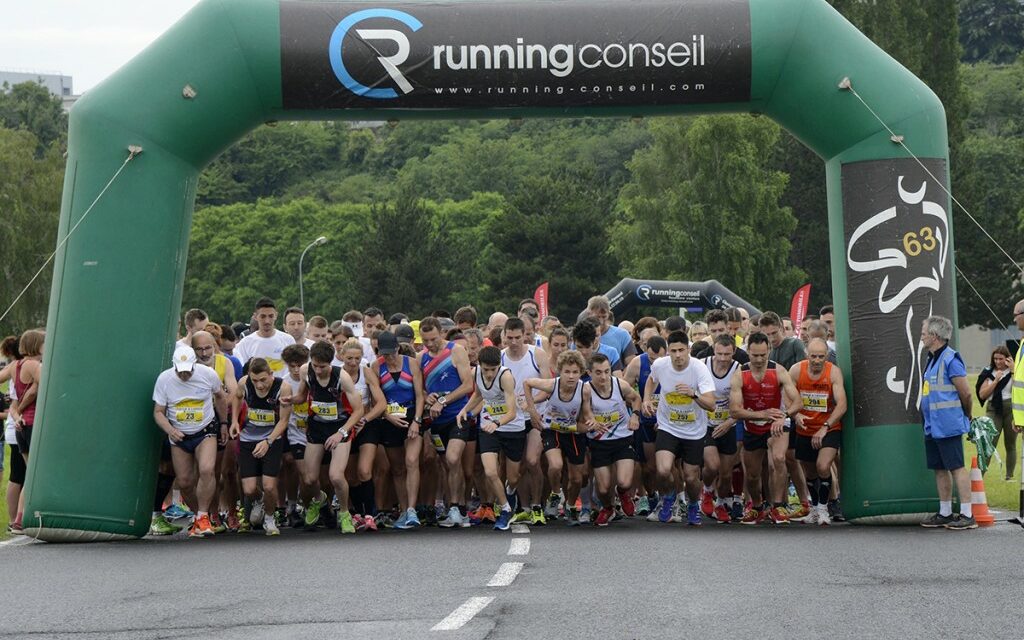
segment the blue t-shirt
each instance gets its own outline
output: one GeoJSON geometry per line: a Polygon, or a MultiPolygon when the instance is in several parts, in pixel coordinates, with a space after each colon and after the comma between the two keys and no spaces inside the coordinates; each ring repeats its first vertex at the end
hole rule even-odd
{"type": "Polygon", "coordinates": [[[240,360],[236,357],[232,355],[226,355],[225,357],[232,363],[236,380],[236,383],[243,375],[243,365],[240,360]]]}
{"type": "Polygon", "coordinates": [[[614,325],[610,325],[606,332],[600,337],[601,346],[609,346],[615,349],[619,355],[620,359],[626,354],[632,342],[632,338],[628,332],[614,325]]]}

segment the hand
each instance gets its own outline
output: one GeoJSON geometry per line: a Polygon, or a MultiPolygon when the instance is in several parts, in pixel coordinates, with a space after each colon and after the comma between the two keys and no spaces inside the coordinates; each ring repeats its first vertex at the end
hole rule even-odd
{"type": "Polygon", "coordinates": [[[644,416],[649,417],[653,417],[656,412],[653,402],[649,401],[643,401],[641,410],[644,416]]]}
{"type": "Polygon", "coordinates": [[[220,426],[218,442],[219,446],[223,446],[227,443],[228,437],[228,427],[222,423],[220,426]]]}
{"type": "Polygon", "coordinates": [[[793,416],[793,421],[796,427],[801,429],[804,428],[804,423],[805,417],[801,412],[793,416]]]}
{"type": "Polygon", "coordinates": [[[773,436],[778,436],[784,432],[785,422],[784,418],[772,420],[770,435],[773,436]]]}
{"type": "Polygon", "coordinates": [[[407,420],[406,421],[404,417],[399,415],[385,414],[385,419],[393,425],[399,428],[408,428],[409,424],[407,420]]]}
{"type": "Polygon", "coordinates": [[[430,407],[429,413],[432,418],[436,418],[440,415],[443,410],[445,405],[439,402],[434,402],[430,407]]]}
{"type": "Polygon", "coordinates": [[[774,421],[779,420],[784,420],[788,415],[779,408],[770,408],[772,409],[767,409],[761,412],[762,419],[774,421]]]}
{"type": "Polygon", "coordinates": [[[463,427],[463,423],[466,418],[466,413],[465,408],[457,414],[456,418],[456,422],[459,427],[463,427]]]}
{"type": "Polygon", "coordinates": [[[438,393],[430,393],[425,400],[425,404],[428,408],[433,406],[437,401],[438,397],[438,393]]]}
{"type": "Polygon", "coordinates": [[[828,433],[828,427],[824,426],[812,437],[812,445],[813,449],[817,450],[821,448],[824,436],[828,433]]]}
{"type": "Polygon", "coordinates": [[[528,410],[528,404],[525,395],[517,396],[517,405],[519,409],[524,411],[528,410]]]}
{"type": "Polygon", "coordinates": [[[499,426],[498,424],[490,420],[481,420],[480,429],[485,432],[489,434],[496,432],[499,426]]]}
{"type": "Polygon", "coordinates": [[[600,434],[607,432],[607,425],[598,422],[592,418],[583,423],[585,430],[589,432],[596,432],[600,434]]]}
{"type": "Polygon", "coordinates": [[[720,438],[727,434],[733,427],[735,423],[731,421],[727,420],[715,427],[712,433],[712,437],[716,439],[720,438]]]}
{"type": "Polygon", "coordinates": [[[628,426],[629,431],[636,431],[639,429],[640,423],[639,415],[637,413],[633,413],[630,418],[628,426]]]}
{"type": "Polygon", "coordinates": [[[421,436],[420,427],[418,423],[414,422],[408,427],[408,432],[407,439],[413,439],[417,438],[421,436]]]}
{"type": "Polygon", "coordinates": [[[258,443],[254,448],[253,452],[253,456],[258,459],[264,458],[269,449],[269,445],[267,441],[263,440],[258,443]]]}
{"type": "Polygon", "coordinates": [[[240,433],[240,427],[237,421],[233,421],[230,428],[229,433],[231,439],[235,439],[239,437],[240,433]]]}
{"type": "Polygon", "coordinates": [[[185,438],[185,434],[177,428],[172,427],[168,434],[171,441],[175,443],[180,442],[185,438]]]}
{"type": "Polygon", "coordinates": [[[677,384],[674,390],[688,396],[695,397],[697,394],[693,388],[686,384],[677,384]]]}
{"type": "Polygon", "coordinates": [[[1024,427],[1023,427],[1019,425],[1015,425],[1014,424],[1013,429],[1016,433],[1020,433],[1024,427]]]}
{"type": "Polygon", "coordinates": [[[325,450],[329,451],[333,451],[344,439],[347,434],[343,435],[341,432],[337,432],[332,435],[328,437],[324,444],[325,450]]]}

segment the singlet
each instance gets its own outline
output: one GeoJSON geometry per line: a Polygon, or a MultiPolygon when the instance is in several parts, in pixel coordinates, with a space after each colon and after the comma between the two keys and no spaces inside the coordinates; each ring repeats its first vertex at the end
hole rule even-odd
{"type": "MultiPolygon", "coordinates": [[[[638,393],[643,395],[651,370],[651,362],[648,354],[645,352],[638,356],[640,363],[640,368],[638,376],[638,393]]],[[[659,383],[652,395],[652,403],[655,409],[657,408],[660,398],[661,387],[659,383]]],[[[641,424],[650,425],[656,424],[657,420],[656,415],[649,417],[644,416],[641,412],[640,417],[641,424]]]]}
{"type": "MultiPolygon", "coordinates": [[[[782,390],[778,378],[775,362],[769,361],[763,378],[759,383],[754,377],[749,364],[742,365],[742,389],[744,408],[751,411],[761,411],[772,408],[780,408],[782,404],[782,390]]],[[[745,429],[753,434],[761,435],[771,432],[771,421],[756,421],[748,419],[745,421],[745,429]]]]}
{"type": "MultiPolygon", "coordinates": [[[[287,431],[287,438],[289,445],[304,445],[306,442],[306,432],[309,413],[309,397],[308,392],[306,398],[300,403],[294,403],[292,412],[289,417],[289,423],[287,431]]],[[[287,379],[291,384],[293,389],[298,389],[302,379],[291,377],[289,372],[287,379]]]]}
{"type": "Polygon", "coordinates": [[[384,357],[379,357],[377,361],[379,379],[381,387],[387,403],[387,411],[389,415],[405,417],[408,413],[408,409],[415,406],[415,399],[414,378],[411,371],[410,357],[402,355],[401,368],[396,374],[389,371],[388,366],[384,357]]]}
{"type": "Polygon", "coordinates": [[[270,436],[279,417],[279,397],[283,380],[275,377],[266,397],[260,398],[252,382],[247,377],[244,390],[244,397],[247,407],[246,418],[241,430],[240,438],[241,442],[258,442],[270,436]]]}
{"type": "MultiPolygon", "coordinates": [[[[32,383],[23,383],[21,380],[22,366],[27,360],[23,359],[17,361],[15,366],[14,383],[14,387],[18,397],[23,398],[30,387],[32,383]]],[[[34,423],[34,418],[36,407],[36,403],[34,399],[31,403],[22,410],[21,416],[25,425],[32,426],[34,423]]]]}
{"type": "MultiPolygon", "coordinates": [[[[540,377],[540,370],[537,365],[533,349],[529,350],[518,360],[512,360],[504,349],[502,353],[501,364],[512,372],[515,382],[515,394],[518,406],[520,399],[525,398],[524,381],[529,378],[540,377]]],[[[530,418],[529,412],[517,406],[518,419],[524,426],[530,418]]],[[[543,415],[546,408],[542,403],[537,403],[537,410],[539,414],[543,415]]]]}
{"type": "MultiPolygon", "coordinates": [[[[832,391],[831,376],[832,364],[826,361],[823,371],[818,379],[814,380],[810,377],[809,366],[809,361],[800,362],[796,386],[801,398],[802,409],[801,413],[804,417],[804,429],[797,428],[798,434],[804,436],[813,436],[823,425],[835,407],[832,391]]],[[[842,429],[841,421],[831,427],[828,431],[837,431],[842,429]]]]}
{"type": "Polygon", "coordinates": [[[588,438],[608,441],[631,437],[633,433],[627,429],[632,411],[623,398],[620,378],[613,376],[610,395],[606,398],[601,396],[596,389],[593,382],[589,383],[591,388],[591,403],[595,421],[608,427],[608,431],[604,433],[588,432],[588,438]]]}
{"type": "MultiPolygon", "coordinates": [[[[451,356],[455,343],[449,341],[443,350],[436,356],[431,355],[429,351],[423,351],[421,363],[424,377],[424,384],[427,394],[435,393],[439,395],[446,395],[460,387],[462,383],[459,373],[452,360],[451,356]]],[[[446,402],[441,412],[433,421],[438,424],[447,424],[455,421],[457,415],[469,400],[466,396],[450,403],[446,402]]]]}
{"type": "Polygon", "coordinates": [[[481,417],[496,422],[503,416],[512,411],[516,411],[516,416],[511,422],[499,426],[498,432],[522,432],[525,428],[525,422],[515,407],[509,407],[506,402],[505,392],[501,387],[500,380],[505,371],[511,371],[506,367],[500,366],[489,388],[484,382],[482,368],[478,366],[475,372],[476,385],[480,392],[483,400],[483,406],[481,410],[481,417]]]}
{"type": "Polygon", "coordinates": [[[310,391],[309,422],[334,425],[340,425],[347,421],[349,416],[340,397],[342,393],[340,382],[341,367],[332,366],[329,380],[327,386],[322,386],[317,379],[314,369],[309,365],[307,380],[307,386],[310,391]]]}
{"type": "MultiPolygon", "coordinates": [[[[356,391],[360,396],[364,410],[372,404],[370,392],[366,378],[363,365],[361,363],[358,368],[358,375],[353,378],[353,384],[356,391]]],[[[351,413],[353,409],[349,404],[347,394],[342,400],[344,406],[347,412],[351,413]]],[[[351,378],[353,374],[349,374],[351,378]]]]}
{"type": "Polygon", "coordinates": [[[708,356],[703,360],[711,374],[715,387],[714,393],[715,399],[715,410],[707,413],[710,427],[716,427],[724,422],[729,418],[730,412],[729,408],[731,388],[731,379],[733,374],[740,365],[737,361],[733,360],[728,371],[724,376],[720,378],[715,374],[713,366],[713,356],[708,356]]]}
{"type": "Polygon", "coordinates": [[[582,405],[583,380],[578,381],[574,390],[571,395],[569,400],[563,400],[561,396],[560,383],[560,377],[555,377],[554,382],[554,388],[542,418],[543,422],[542,428],[567,433],[574,433],[578,431],[577,424],[582,405]]]}

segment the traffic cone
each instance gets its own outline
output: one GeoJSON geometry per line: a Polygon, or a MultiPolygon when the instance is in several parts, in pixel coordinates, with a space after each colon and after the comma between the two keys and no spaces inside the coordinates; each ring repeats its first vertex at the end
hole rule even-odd
{"type": "Polygon", "coordinates": [[[972,457],[972,465],[970,474],[972,495],[971,499],[972,505],[972,515],[980,527],[994,526],[995,518],[989,510],[987,503],[987,499],[982,475],[977,463],[977,456],[972,457]]]}

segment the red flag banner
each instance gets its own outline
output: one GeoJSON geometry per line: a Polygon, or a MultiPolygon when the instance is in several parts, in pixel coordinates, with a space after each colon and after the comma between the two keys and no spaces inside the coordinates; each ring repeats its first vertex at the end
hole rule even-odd
{"type": "Polygon", "coordinates": [[[549,283],[545,282],[538,287],[535,292],[533,297],[537,303],[539,311],[539,315],[541,319],[549,315],[549,298],[548,294],[549,288],[549,283]]]}
{"type": "Polygon", "coordinates": [[[790,316],[792,319],[796,336],[800,338],[801,330],[801,324],[803,320],[807,315],[810,297],[811,288],[811,284],[807,283],[796,291],[792,299],[791,304],[790,316]]]}

